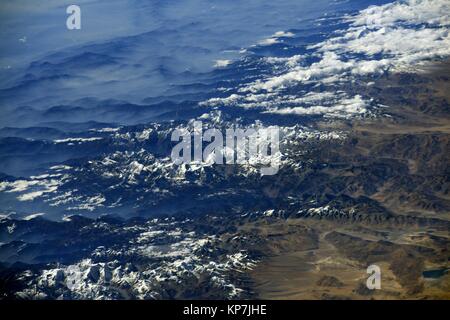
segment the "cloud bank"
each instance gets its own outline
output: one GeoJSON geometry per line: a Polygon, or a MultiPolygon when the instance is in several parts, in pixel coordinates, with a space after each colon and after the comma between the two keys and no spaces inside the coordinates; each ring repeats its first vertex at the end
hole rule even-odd
{"type": "MultiPolygon", "coordinates": [[[[320,42],[307,46],[305,54],[288,57],[265,57],[265,62],[273,65],[273,75],[269,75],[241,86],[237,92],[227,97],[210,99],[201,103],[205,106],[230,106],[246,108],[257,108],[266,113],[307,115],[318,114],[331,117],[340,117],[360,115],[370,108],[370,97],[353,96],[339,91],[343,83],[350,83],[359,77],[369,77],[386,72],[392,72],[402,70],[415,71],[421,64],[431,60],[450,56],[449,18],[450,2],[443,0],[410,0],[400,1],[378,6],[371,6],[352,15],[347,15],[341,18],[346,27],[337,31],[331,36],[320,42]],[[328,102],[319,104],[310,97],[326,97],[328,102]],[[323,93],[313,89],[325,86],[329,92],[323,93]],[[313,91],[301,90],[302,86],[312,88],[313,91]],[[279,72],[280,63],[284,68],[284,72],[279,72]],[[299,94],[291,94],[297,90],[299,94]],[[333,92],[332,87],[338,88],[333,92]]],[[[276,34],[270,39],[277,40],[276,34]]],[[[262,45],[269,45],[267,41],[262,45]]],[[[295,37],[294,33],[288,36],[295,37]]]]}

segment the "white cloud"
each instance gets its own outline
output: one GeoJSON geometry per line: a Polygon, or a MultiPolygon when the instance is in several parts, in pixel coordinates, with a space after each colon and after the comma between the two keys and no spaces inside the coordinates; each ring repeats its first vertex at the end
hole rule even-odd
{"type": "MultiPolygon", "coordinates": [[[[343,19],[349,23],[348,29],[339,30],[329,39],[308,47],[311,52],[290,57],[266,57],[263,61],[274,65],[272,74],[242,86],[236,93],[224,98],[213,98],[201,104],[207,106],[233,106],[245,108],[258,108],[265,112],[284,114],[321,114],[327,116],[338,116],[366,113],[368,105],[360,96],[352,97],[344,92],[323,93],[323,100],[317,92],[308,93],[298,89],[285,91],[293,86],[300,84],[310,84],[315,88],[324,85],[331,87],[355,80],[356,76],[368,76],[389,71],[404,70],[414,71],[416,66],[430,59],[450,56],[449,14],[450,4],[449,0],[410,0],[378,6],[372,6],[352,16],[347,16],[343,19]],[[304,62],[312,58],[316,60],[309,65],[304,62]]],[[[259,44],[272,44],[278,42],[278,37],[295,36],[289,32],[280,31],[259,44]]]]}
{"type": "Polygon", "coordinates": [[[31,176],[29,180],[20,180],[0,182],[0,192],[11,193],[22,193],[16,197],[20,201],[31,201],[42,196],[46,194],[55,192],[62,183],[67,177],[60,174],[54,174],[52,175],[46,174],[39,176],[31,176]]]}
{"type": "Polygon", "coordinates": [[[89,138],[74,138],[58,139],[53,141],[56,143],[72,143],[76,142],[79,143],[86,142],[90,142],[100,140],[104,138],[100,137],[91,137],[89,138]]]}
{"type": "Polygon", "coordinates": [[[267,63],[274,64],[284,64],[288,67],[290,67],[292,68],[299,65],[298,64],[305,58],[301,55],[295,55],[291,57],[267,57],[264,59],[267,63]]]}
{"type": "Polygon", "coordinates": [[[448,12],[450,12],[450,3],[445,0],[410,0],[403,2],[395,2],[380,6],[372,6],[362,11],[355,17],[350,19],[352,20],[356,26],[380,27],[389,25],[393,25],[399,22],[410,22],[418,24],[425,23],[436,23],[440,25],[448,24],[448,12]]]}
{"type": "Polygon", "coordinates": [[[216,60],[214,66],[214,67],[221,68],[225,67],[232,63],[232,61],[230,60],[216,60]]]}
{"type": "Polygon", "coordinates": [[[295,34],[291,32],[280,31],[276,32],[272,37],[274,38],[283,37],[294,37],[295,35],[295,34]]]}
{"type": "Polygon", "coordinates": [[[24,217],[23,220],[31,220],[37,217],[45,215],[45,213],[34,213],[36,214],[31,214],[24,217]]]}
{"type": "Polygon", "coordinates": [[[354,65],[354,61],[342,61],[336,53],[332,52],[325,52],[323,55],[321,60],[306,67],[296,67],[284,74],[277,76],[271,77],[263,81],[258,81],[242,89],[241,92],[251,91],[252,92],[257,92],[261,90],[265,90],[269,92],[283,88],[293,83],[303,82],[307,82],[311,80],[318,80],[324,77],[350,70],[354,65]]]}
{"type": "Polygon", "coordinates": [[[370,57],[379,54],[385,55],[383,59],[364,61],[367,67],[361,69],[370,72],[377,72],[392,67],[396,69],[411,68],[416,63],[430,58],[448,56],[450,55],[450,40],[448,27],[450,23],[448,12],[450,12],[450,2],[445,0],[412,0],[404,2],[396,2],[380,6],[373,6],[361,11],[357,16],[347,18],[351,23],[351,27],[339,36],[329,39],[310,48],[316,48],[320,52],[328,52],[332,51],[342,55],[357,53],[364,54],[370,57]]]}
{"type": "Polygon", "coordinates": [[[259,45],[263,45],[263,46],[267,45],[271,45],[279,42],[278,38],[267,38],[269,39],[265,39],[258,42],[259,45]]]}
{"type": "Polygon", "coordinates": [[[309,115],[324,115],[332,117],[345,118],[350,115],[363,114],[367,111],[368,102],[363,99],[360,95],[356,95],[355,97],[351,98],[347,98],[343,99],[336,104],[331,106],[321,106],[301,107],[297,107],[277,109],[267,111],[267,113],[286,114],[309,115]]]}

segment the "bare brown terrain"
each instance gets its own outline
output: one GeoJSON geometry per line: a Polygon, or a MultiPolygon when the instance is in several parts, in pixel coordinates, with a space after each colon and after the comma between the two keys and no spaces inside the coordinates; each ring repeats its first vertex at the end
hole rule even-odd
{"type": "MultiPolygon", "coordinates": [[[[250,274],[255,292],[262,299],[450,299],[449,249],[450,203],[450,92],[449,88],[450,62],[445,62],[424,68],[421,72],[392,74],[381,77],[365,90],[369,95],[376,97],[380,104],[386,106],[379,117],[355,121],[321,122],[321,129],[338,128],[348,133],[348,139],[344,144],[332,147],[325,145],[317,147],[308,155],[325,164],[325,168],[314,171],[316,176],[324,175],[328,178],[317,189],[326,194],[348,199],[366,199],[363,205],[355,203],[346,214],[339,213],[315,215],[309,215],[279,220],[272,218],[246,224],[241,227],[241,233],[264,239],[261,243],[248,243],[249,247],[268,253],[250,274]],[[382,271],[382,290],[368,290],[365,284],[368,276],[365,269],[371,264],[379,265],[382,271]]],[[[314,185],[317,178],[308,182],[314,185]]],[[[347,200],[343,206],[349,209],[347,200]]]]}

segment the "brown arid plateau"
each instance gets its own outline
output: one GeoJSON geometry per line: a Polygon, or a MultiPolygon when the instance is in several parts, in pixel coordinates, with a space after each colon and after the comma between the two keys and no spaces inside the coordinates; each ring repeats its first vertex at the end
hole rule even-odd
{"type": "Polygon", "coordinates": [[[313,194],[329,197],[340,210],[310,210],[305,213],[273,215],[240,225],[238,233],[247,237],[246,249],[260,252],[262,260],[249,274],[252,289],[259,298],[266,299],[450,299],[449,251],[450,247],[450,182],[449,178],[450,162],[450,63],[446,62],[426,67],[418,73],[399,73],[383,76],[365,89],[361,85],[354,90],[365,90],[382,104],[387,106],[384,116],[373,119],[320,122],[321,130],[340,128],[348,133],[348,140],[338,145],[317,144],[300,157],[308,157],[327,165],[304,170],[294,179],[290,178],[288,184],[297,184],[280,189],[284,182],[282,173],[278,185],[266,186],[278,194],[296,192],[301,184],[303,193],[295,195],[306,200],[313,194]],[[369,290],[366,286],[366,269],[371,263],[381,267],[381,290],[369,290]]]}

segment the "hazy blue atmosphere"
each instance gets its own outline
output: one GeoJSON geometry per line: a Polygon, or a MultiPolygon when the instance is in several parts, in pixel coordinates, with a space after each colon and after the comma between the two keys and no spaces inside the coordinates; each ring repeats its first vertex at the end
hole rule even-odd
{"type": "Polygon", "coordinates": [[[32,100],[36,106],[41,106],[45,98],[45,105],[65,102],[69,99],[92,97],[107,99],[115,98],[128,100],[135,103],[148,96],[155,97],[167,93],[174,85],[202,82],[201,77],[207,72],[243,57],[251,46],[263,43],[277,32],[310,27],[315,18],[326,17],[327,13],[337,14],[349,8],[355,9],[365,6],[364,1],[343,2],[326,0],[312,1],[218,1],[79,1],[82,12],[82,30],[67,30],[65,23],[67,16],[65,9],[72,2],[58,1],[46,1],[42,3],[21,0],[2,4],[0,36],[3,43],[0,54],[1,82],[5,88],[27,80],[34,81],[25,92],[19,91],[12,103],[26,102],[32,100]],[[49,92],[47,88],[59,88],[59,96],[53,89],[49,92]]]}

